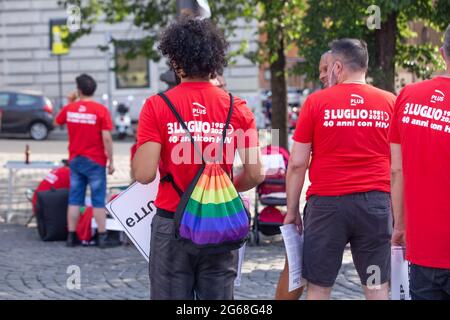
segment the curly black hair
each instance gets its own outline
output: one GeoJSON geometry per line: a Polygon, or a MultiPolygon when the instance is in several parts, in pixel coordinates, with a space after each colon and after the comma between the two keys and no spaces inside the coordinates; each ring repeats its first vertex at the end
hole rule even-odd
{"type": "Polygon", "coordinates": [[[223,34],[210,20],[206,19],[183,18],[171,24],[163,31],[158,48],[161,52],[163,56],[167,57],[169,64],[173,70],[180,74],[184,78],[204,78],[209,77],[213,78],[218,74],[222,74],[224,68],[227,64],[226,53],[228,46],[223,34]]]}

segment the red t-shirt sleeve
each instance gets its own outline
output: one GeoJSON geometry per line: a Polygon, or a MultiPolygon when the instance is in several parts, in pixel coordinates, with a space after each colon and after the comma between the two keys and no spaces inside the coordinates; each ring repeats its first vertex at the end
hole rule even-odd
{"type": "Polygon", "coordinates": [[[392,120],[390,125],[389,134],[389,139],[390,143],[399,144],[401,143],[401,140],[399,128],[400,114],[402,111],[402,100],[403,93],[405,89],[403,89],[399,96],[397,98],[394,107],[394,111],[392,120]]]}
{"type": "Polygon", "coordinates": [[[293,140],[300,143],[312,143],[313,138],[314,122],[312,111],[312,106],[311,99],[307,98],[303,106],[300,111],[299,117],[296,125],[296,129],[294,133],[293,140]]]}
{"type": "Polygon", "coordinates": [[[67,115],[67,106],[66,106],[62,108],[56,117],[57,118],[55,120],[57,124],[62,125],[66,123],[67,115]]]}
{"type": "Polygon", "coordinates": [[[142,145],[148,142],[154,142],[162,144],[161,132],[159,126],[160,120],[155,111],[155,107],[150,98],[145,103],[140,114],[139,119],[137,133],[137,146],[138,148],[142,145]]]}
{"type": "Polygon", "coordinates": [[[245,149],[259,146],[258,131],[257,133],[256,122],[253,114],[247,106],[245,101],[241,99],[236,97],[235,100],[235,104],[234,108],[239,109],[240,113],[239,117],[240,123],[240,130],[237,136],[236,146],[240,149],[245,149]]]}
{"type": "Polygon", "coordinates": [[[102,115],[101,120],[101,130],[107,131],[111,131],[113,127],[112,122],[111,116],[108,109],[105,106],[104,110],[105,109],[102,115]]]}

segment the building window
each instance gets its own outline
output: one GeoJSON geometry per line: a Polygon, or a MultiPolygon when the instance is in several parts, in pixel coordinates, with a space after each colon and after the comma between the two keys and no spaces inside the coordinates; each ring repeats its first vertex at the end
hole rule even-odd
{"type": "Polygon", "coordinates": [[[116,89],[125,89],[146,88],[150,88],[149,62],[148,58],[136,50],[139,46],[139,41],[118,41],[115,46],[115,64],[116,68],[115,72],[116,84],[116,89]]]}

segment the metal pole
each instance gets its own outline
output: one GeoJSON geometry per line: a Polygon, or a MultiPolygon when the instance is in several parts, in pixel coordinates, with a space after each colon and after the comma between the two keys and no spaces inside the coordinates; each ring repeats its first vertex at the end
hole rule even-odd
{"type": "Polygon", "coordinates": [[[58,68],[58,75],[59,93],[59,110],[61,110],[63,106],[63,101],[62,84],[62,78],[61,61],[61,55],[59,55],[57,56],[58,68]]]}
{"type": "MultiPolygon", "coordinates": [[[[7,86],[8,84],[8,60],[6,57],[6,50],[7,52],[6,45],[7,40],[6,29],[6,24],[5,19],[0,19],[1,40],[0,43],[1,50],[2,52],[3,70],[0,70],[0,87],[7,86]]],[[[6,6],[3,1],[0,1],[0,12],[5,12],[4,8],[6,7],[6,6]]]]}
{"type": "Polygon", "coordinates": [[[14,188],[14,169],[10,168],[9,167],[8,184],[8,196],[7,203],[6,222],[8,223],[10,222],[13,215],[12,204],[13,200],[14,188]]]}
{"type": "Polygon", "coordinates": [[[111,94],[112,96],[111,81],[111,75],[109,63],[110,61],[110,56],[108,53],[107,57],[108,61],[107,68],[107,92],[108,98],[107,100],[108,108],[110,112],[111,115],[112,113],[112,99],[111,94]]]}
{"type": "Polygon", "coordinates": [[[182,15],[191,16],[195,15],[195,10],[197,6],[197,2],[194,0],[177,0],[177,17],[184,16],[182,15]]]}
{"type": "Polygon", "coordinates": [[[108,46],[108,50],[106,56],[106,63],[107,71],[106,69],[107,75],[107,95],[108,97],[107,102],[110,113],[112,116],[112,101],[111,74],[110,70],[111,64],[111,56],[112,58],[111,49],[111,34],[108,32],[106,35],[106,45],[108,46]]]}

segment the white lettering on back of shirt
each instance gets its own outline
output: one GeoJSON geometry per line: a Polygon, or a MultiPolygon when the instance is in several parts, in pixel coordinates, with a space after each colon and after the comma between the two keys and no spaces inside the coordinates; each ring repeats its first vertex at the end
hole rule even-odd
{"type": "Polygon", "coordinates": [[[67,122],[74,123],[85,124],[94,125],[96,124],[97,116],[96,114],[85,113],[73,112],[67,112],[67,122]]]}

